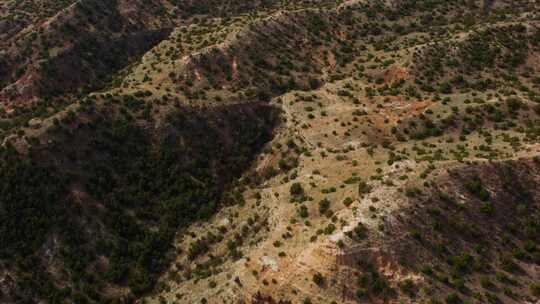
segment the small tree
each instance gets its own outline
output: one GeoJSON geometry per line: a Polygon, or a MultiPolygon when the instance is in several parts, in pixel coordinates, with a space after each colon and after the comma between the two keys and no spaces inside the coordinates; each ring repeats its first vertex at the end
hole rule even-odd
{"type": "Polygon", "coordinates": [[[304,194],[304,190],[301,184],[297,182],[292,184],[290,190],[290,194],[293,196],[299,196],[304,194]]]}
{"type": "Polygon", "coordinates": [[[324,284],[325,280],[324,276],[320,273],[319,274],[318,272],[313,275],[313,282],[318,286],[322,286],[324,284]]]}

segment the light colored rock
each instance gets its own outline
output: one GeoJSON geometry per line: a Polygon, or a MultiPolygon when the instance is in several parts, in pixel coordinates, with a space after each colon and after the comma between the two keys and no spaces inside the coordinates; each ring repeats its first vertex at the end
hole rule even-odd
{"type": "Polygon", "coordinates": [[[28,123],[31,128],[36,128],[36,129],[40,127],[42,123],[42,120],[37,118],[32,118],[34,119],[31,119],[28,123]]]}

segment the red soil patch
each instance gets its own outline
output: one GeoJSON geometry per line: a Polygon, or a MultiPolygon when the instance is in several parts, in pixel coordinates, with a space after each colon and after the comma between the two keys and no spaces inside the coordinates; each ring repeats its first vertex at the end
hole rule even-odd
{"type": "Polygon", "coordinates": [[[380,112],[373,117],[373,121],[376,127],[382,129],[388,129],[392,127],[397,125],[399,120],[401,120],[419,115],[429,106],[429,101],[408,100],[404,100],[399,96],[394,96],[390,97],[385,97],[384,109],[383,107],[380,112]]]}
{"type": "Polygon", "coordinates": [[[401,81],[402,79],[405,80],[409,78],[409,73],[408,69],[401,67],[393,65],[388,68],[384,73],[384,82],[387,84],[392,84],[401,81]]]}

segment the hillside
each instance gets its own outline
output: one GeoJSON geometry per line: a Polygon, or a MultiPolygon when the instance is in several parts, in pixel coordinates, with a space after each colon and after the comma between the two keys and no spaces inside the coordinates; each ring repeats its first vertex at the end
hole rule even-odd
{"type": "Polygon", "coordinates": [[[8,1],[0,4],[0,198],[0,303],[413,303],[536,303],[540,298],[540,2],[521,0],[406,0],[292,1],[150,0],[8,1]]]}

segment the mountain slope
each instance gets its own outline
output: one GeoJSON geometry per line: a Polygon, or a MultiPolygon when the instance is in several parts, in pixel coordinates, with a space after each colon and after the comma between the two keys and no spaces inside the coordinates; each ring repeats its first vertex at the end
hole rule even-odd
{"type": "Polygon", "coordinates": [[[0,243],[0,303],[116,303],[121,302],[180,303],[534,303],[540,295],[539,236],[540,130],[540,25],[536,1],[443,1],[421,0],[377,1],[122,1],[6,1],[1,7],[0,78],[0,139],[0,243]]]}

